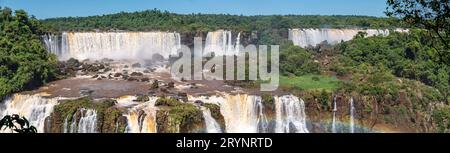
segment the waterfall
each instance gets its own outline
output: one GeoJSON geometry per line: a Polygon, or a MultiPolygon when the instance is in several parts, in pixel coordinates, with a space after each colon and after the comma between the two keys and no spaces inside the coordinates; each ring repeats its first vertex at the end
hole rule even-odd
{"type": "Polygon", "coordinates": [[[367,37],[376,36],[388,36],[390,33],[391,32],[387,29],[383,30],[377,29],[369,29],[364,31],[367,33],[367,37]]]}
{"type": "Polygon", "coordinates": [[[72,123],[70,125],[70,129],[69,127],[65,128],[69,130],[67,130],[68,132],[69,133],[76,133],[77,131],[77,116],[75,112],[72,117],[72,123]]]}
{"type": "Polygon", "coordinates": [[[239,53],[240,37],[240,33],[237,35],[235,43],[233,40],[232,33],[231,31],[221,30],[216,30],[218,31],[208,32],[205,43],[204,55],[205,54],[213,52],[216,56],[221,55],[235,55],[239,53]]]}
{"type": "Polygon", "coordinates": [[[409,29],[397,28],[393,30],[395,31],[393,32],[404,33],[409,33],[410,30],[409,29]]]}
{"type": "Polygon", "coordinates": [[[97,121],[97,114],[96,110],[88,109],[82,109],[81,112],[83,112],[78,124],[78,133],[96,133],[96,131],[97,125],[96,127],[97,121]]]}
{"type": "Polygon", "coordinates": [[[276,123],[275,132],[280,133],[288,133],[292,132],[301,133],[307,133],[309,132],[306,126],[306,118],[304,101],[292,95],[285,95],[287,96],[276,97],[275,99],[276,115],[276,123]]]}
{"type": "Polygon", "coordinates": [[[260,96],[241,94],[232,95],[228,94],[223,94],[223,96],[199,97],[189,97],[190,100],[199,100],[208,103],[213,103],[218,105],[225,121],[226,133],[268,133],[274,131],[278,133],[287,133],[292,132],[305,133],[309,132],[306,125],[305,103],[300,99],[292,95],[288,95],[279,97],[275,96],[275,111],[276,119],[272,123],[265,114],[269,112],[264,112],[264,105],[260,96]]]}
{"type": "MultiPolygon", "coordinates": [[[[12,96],[5,99],[0,105],[0,118],[2,118],[6,115],[10,115],[17,114],[24,117],[29,121],[30,125],[35,126],[40,134],[44,132],[45,122],[46,117],[50,116],[53,110],[53,108],[58,102],[58,98],[44,98],[38,95],[26,95],[16,94],[12,96]]],[[[6,132],[8,131],[3,131],[6,132]]]]}
{"type": "Polygon", "coordinates": [[[63,133],[69,133],[68,124],[68,117],[66,117],[63,124],[63,133]]]}
{"type": "Polygon", "coordinates": [[[45,46],[49,52],[54,54],[57,55],[62,55],[63,53],[61,46],[62,46],[62,41],[59,35],[49,34],[45,34],[47,35],[43,35],[42,38],[43,41],[45,46]]]}
{"type": "Polygon", "coordinates": [[[45,35],[42,37],[45,45],[50,52],[56,54],[60,60],[66,60],[70,58],[75,58],[80,60],[87,59],[100,59],[104,58],[117,59],[151,59],[154,54],[158,54],[166,58],[177,53],[177,50],[181,48],[181,39],[179,33],[159,32],[63,32],[60,36],[54,35],[45,35]]]}
{"type": "Polygon", "coordinates": [[[116,120],[115,126],[114,129],[114,133],[119,133],[119,120],[116,120]]]}
{"type": "Polygon", "coordinates": [[[204,107],[202,107],[202,111],[205,122],[206,128],[207,133],[222,133],[222,131],[220,125],[211,115],[211,113],[209,109],[204,107]]]}
{"type": "Polygon", "coordinates": [[[354,105],[354,101],[353,96],[350,100],[350,133],[354,133],[354,109],[355,111],[354,105]]]}
{"type": "Polygon", "coordinates": [[[256,133],[260,132],[259,129],[263,129],[266,127],[260,127],[264,121],[264,114],[260,112],[262,111],[262,106],[261,97],[244,94],[231,95],[229,94],[225,94],[222,96],[214,96],[208,97],[196,98],[196,100],[200,100],[207,103],[213,103],[219,105],[221,113],[224,118],[225,122],[225,129],[227,133],[256,133]]]}
{"type": "Polygon", "coordinates": [[[140,104],[129,109],[127,114],[123,115],[127,118],[127,124],[125,132],[128,133],[155,133],[157,132],[156,127],[156,114],[157,108],[154,106],[157,99],[158,98],[152,97],[151,97],[149,102],[146,102],[142,104],[140,104]]]}
{"type": "Polygon", "coordinates": [[[76,111],[72,116],[72,119],[70,125],[68,123],[68,115],[65,119],[63,125],[63,132],[66,133],[97,133],[97,111],[92,109],[88,109],[82,108],[76,111]]]}
{"type": "Polygon", "coordinates": [[[354,36],[358,34],[358,32],[365,32],[369,35],[366,36],[379,36],[377,35],[385,36],[389,35],[389,30],[382,30],[370,29],[366,30],[350,29],[290,29],[289,32],[289,40],[292,40],[295,46],[296,45],[302,47],[315,46],[325,41],[330,44],[334,44],[338,43],[342,41],[347,41],[352,40],[354,36]]]}
{"type": "Polygon", "coordinates": [[[334,97],[333,100],[333,107],[334,105],[333,109],[333,113],[332,126],[332,133],[337,133],[336,128],[336,114],[337,110],[336,101],[336,97],[334,97]]]}

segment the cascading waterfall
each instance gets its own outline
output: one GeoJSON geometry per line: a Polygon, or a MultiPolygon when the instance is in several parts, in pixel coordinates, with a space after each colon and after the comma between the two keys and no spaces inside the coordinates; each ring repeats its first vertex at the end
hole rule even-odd
{"type": "Polygon", "coordinates": [[[285,95],[287,96],[275,97],[276,117],[276,121],[275,132],[278,133],[290,133],[294,132],[299,133],[307,133],[309,132],[306,126],[306,118],[304,101],[292,95],[285,95]]]}
{"type": "MultiPolygon", "coordinates": [[[[17,115],[24,116],[29,121],[30,125],[35,126],[40,133],[44,133],[45,121],[46,117],[50,116],[53,110],[53,108],[58,102],[58,98],[44,98],[38,95],[26,95],[16,94],[12,96],[7,98],[4,102],[0,103],[0,118],[6,115],[19,114],[17,115]]],[[[1,131],[4,132],[10,132],[8,131],[1,131]]]]}
{"type": "Polygon", "coordinates": [[[69,127],[68,122],[68,117],[66,117],[63,124],[63,133],[69,133],[69,130],[68,127],[69,129],[68,125],[69,127]]]}
{"type": "Polygon", "coordinates": [[[297,97],[290,95],[275,97],[275,110],[276,119],[271,123],[272,119],[268,119],[264,110],[264,106],[261,97],[252,95],[242,94],[233,95],[229,94],[223,94],[223,96],[200,97],[190,97],[189,100],[200,100],[207,103],[213,103],[218,105],[225,121],[226,133],[268,133],[274,131],[278,133],[288,133],[290,132],[305,133],[309,132],[306,125],[306,121],[305,106],[303,101],[297,97]]]}
{"type": "Polygon", "coordinates": [[[219,124],[211,115],[211,113],[209,109],[208,108],[202,107],[202,111],[205,122],[206,128],[206,132],[209,133],[222,133],[222,132],[221,128],[219,124]]]}
{"type": "Polygon", "coordinates": [[[49,52],[56,54],[60,60],[65,60],[71,58],[75,58],[80,60],[87,59],[100,59],[104,58],[117,59],[151,59],[154,54],[159,54],[166,58],[177,53],[177,50],[181,48],[181,39],[179,33],[161,32],[65,32],[60,35],[62,36],[52,35],[43,35],[43,41],[49,52]]]}
{"type": "Polygon", "coordinates": [[[88,109],[82,109],[81,112],[83,112],[78,124],[78,133],[96,133],[97,123],[97,112],[96,110],[88,109]]]}
{"type": "Polygon", "coordinates": [[[220,110],[224,118],[225,122],[225,129],[227,133],[256,133],[260,132],[259,129],[263,129],[266,127],[260,127],[265,118],[263,113],[261,113],[262,107],[261,97],[243,94],[232,95],[228,94],[224,94],[224,96],[219,96],[205,97],[197,99],[209,103],[213,103],[220,106],[220,110]]]}
{"type": "Polygon", "coordinates": [[[65,39],[64,40],[61,38],[66,38],[65,37],[61,35],[49,34],[45,34],[47,35],[43,35],[42,38],[43,41],[45,46],[49,52],[54,54],[57,55],[63,55],[63,54],[66,49],[64,48],[65,49],[61,48],[64,46],[65,48],[65,45],[63,45],[63,42],[65,42],[65,39]]]}
{"type": "Polygon", "coordinates": [[[334,105],[333,109],[333,113],[332,126],[332,133],[337,133],[336,126],[336,114],[337,110],[336,101],[336,97],[334,97],[333,100],[333,107],[334,105]]]}
{"type": "Polygon", "coordinates": [[[68,121],[68,117],[65,118],[63,125],[63,132],[66,133],[97,133],[97,111],[92,109],[88,109],[82,108],[72,115],[72,120],[69,126],[68,121]],[[79,118],[78,120],[78,116],[79,114],[79,118]]]}
{"type": "Polygon", "coordinates": [[[156,127],[156,114],[157,108],[154,106],[157,99],[156,97],[151,97],[149,102],[146,102],[142,104],[140,104],[129,109],[127,114],[123,115],[127,118],[127,124],[125,132],[128,133],[155,133],[157,132],[156,127]]]}
{"type": "Polygon", "coordinates": [[[389,30],[384,30],[370,29],[366,30],[352,29],[290,29],[289,32],[289,40],[292,40],[295,46],[296,45],[302,47],[315,46],[325,41],[330,44],[334,44],[338,43],[342,41],[348,41],[352,39],[356,35],[360,32],[366,32],[368,37],[369,36],[377,36],[379,35],[384,36],[388,36],[389,34],[389,30]]]}
{"type": "Polygon", "coordinates": [[[239,32],[234,43],[231,31],[222,30],[218,30],[213,32],[208,32],[205,43],[205,47],[204,52],[205,54],[213,52],[216,56],[221,55],[237,55],[239,52],[240,38],[240,34],[239,32]]]}
{"type": "Polygon", "coordinates": [[[354,112],[355,110],[354,105],[354,101],[353,96],[350,100],[350,131],[348,132],[353,133],[354,133],[354,112]]]}

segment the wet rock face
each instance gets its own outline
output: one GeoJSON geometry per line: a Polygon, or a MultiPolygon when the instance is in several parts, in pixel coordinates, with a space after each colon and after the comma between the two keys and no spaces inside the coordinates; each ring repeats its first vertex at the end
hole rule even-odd
{"type": "Polygon", "coordinates": [[[107,62],[109,62],[108,60],[96,61],[92,62],[88,60],[85,60],[81,62],[73,58],[69,59],[70,60],[58,62],[58,78],[61,78],[74,77],[79,73],[85,75],[96,75],[108,72],[112,70],[110,66],[107,62]]]}
{"type": "Polygon", "coordinates": [[[272,94],[264,93],[261,95],[263,107],[263,112],[266,116],[268,118],[274,118],[276,114],[275,109],[275,100],[273,95],[272,94]]]}
{"type": "Polygon", "coordinates": [[[117,77],[121,77],[122,75],[122,73],[116,73],[112,76],[117,77]]]}
{"type": "Polygon", "coordinates": [[[67,61],[64,61],[58,62],[58,73],[59,77],[63,78],[68,77],[74,77],[76,74],[81,68],[80,68],[82,64],[77,60],[72,58],[67,61]]]}
{"type": "Polygon", "coordinates": [[[219,106],[215,104],[205,103],[201,102],[203,106],[209,109],[211,113],[211,116],[218,122],[220,126],[222,131],[225,131],[225,121],[223,116],[220,110],[220,106],[219,106]]]}
{"type": "Polygon", "coordinates": [[[54,133],[63,133],[65,128],[68,129],[70,124],[74,122],[78,125],[82,116],[86,116],[87,109],[96,110],[96,124],[95,131],[101,133],[113,133],[117,132],[121,133],[125,131],[126,123],[126,117],[124,118],[121,111],[115,106],[117,102],[114,100],[108,100],[110,99],[95,102],[91,98],[79,98],[81,99],[69,100],[61,101],[59,105],[56,105],[53,112],[46,120],[45,128],[45,132],[54,133]],[[63,125],[66,121],[67,125],[63,125]]]}
{"type": "Polygon", "coordinates": [[[141,64],[139,63],[135,63],[131,65],[133,69],[134,68],[140,68],[141,66],[141,64]]]}
{"type": "Polygon", "coordinates": [[[156,114],[157,132],[160,133],[201,133],[205,132],[206,127],[203,116],[202,111],[198,107],[191,104],[183,103],[178,101],[174,99],[169,99],[163,98],[158,100],[155,105],[160,107],[156,114]]]}
{"type": "Polygon", "coordinates": [[[136,77],[141,77],[144,75],[142,73],[138,72],[133,72],[129,75],[136,77]]]}
{"type": "Polygon", "coordinates": [[[204,119],[200,110],[192,112],[179,112],[180,114],[173,112],[170,110],[158,110],[156,114],[157,130],[158,133],[202,133],[206,132],[205,130],[206,126],[204,122],[204,119]]]}
{"type": "Polygon", "coordinates": [[[61,133],[63,132],[62,127],[64,121],[65,120],[61,118],[61,113],[59,112],[53,112],[50,116],[46,118],[45,131],[45,133],[61,133]]]}
{"type": "Polygon", "coordinates": [[[146,102],[150,100],[149,96],[145,95],[136,95],[136,99],[132,101],[139,102],[146,102]]]}
{"type": "Polygon", "coordinates": [[[125,133],[126,128],[127,124],[127,118],[125,116],[121,116],[117,119],[117,123],[115,129],[115,133],[125,133]]]}

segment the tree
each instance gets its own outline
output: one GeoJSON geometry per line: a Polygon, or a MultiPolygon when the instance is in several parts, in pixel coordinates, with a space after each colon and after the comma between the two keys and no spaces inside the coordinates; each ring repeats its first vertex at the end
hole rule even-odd
{"type": "Polygon", "coordinates": [[[386,15],[393,17],[398,17],[402,19],[407,23],[415,27],[427,29],[429,32],[430,36],[440,41],[444,47],[444,48],[435,47],[440,57],[440,61],[450,65],[450,35],[449,37],[450,29],[450,6],[449,0],[387,0],[388,7],[387,8],[386,15]]]}
{"type": "Polygon", "coordinates": [[[9,129],[12,131],[19,133],[37,133],[37,129],[33,126],[29,124],[28,120],[24,117],[20,117],[19,115],[15,114],[11,115],[13,116],[7,115],[0,120],[0,130],[4,130],[9,129]]]}
{"type": "Polygon", "coordinates": [[[42,29],[39,21],[33,17],[28,17],[27,13],[22,10],[17,10],[13,12],[10,8],[0,8],[0,100],[11,93],[20,91],[24,89],[31,89],[50,81],[55,78],[57,65],[56,56],[47,52],[40,39],[40,35],[42,34],[42,29]]]}

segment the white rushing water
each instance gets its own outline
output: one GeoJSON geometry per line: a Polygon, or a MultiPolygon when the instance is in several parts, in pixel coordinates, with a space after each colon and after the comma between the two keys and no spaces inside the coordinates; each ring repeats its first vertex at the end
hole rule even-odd
{"type": "Polygon", "coordinates": [[[302,133],[307,133],[309,132],[306,125],[306,118],[304,101],[292,95],[285,95],[287,96],[275,97],[276,115],[276,123],[275,132],[278,133],[287,133],[291,132],[302,133]]]}
{"type": "Polygon", "coordinates": [[[96,127],[97,129],[97,111],[92,109],[81,109],[82,115],[79,121],[78,126],[78,133],[95,133],[97,132],[96,127]]]}
{"type": "Polygon", "coordinates": [[[205,47],[204,52],[205,54],[213,52],[216,56],[221,55],[235,55],[239,53],[240,37],[240,32],[234,40],[231,31],[223,30],[216,30],[218,31],[208,32],[205,43],[205,47]]]}
{"type": "Polygon", "coordinates": [[[128,113],[124,115],[127,119],[127,124],[125,132],[128,133],[155,133],[157,132],[156,125],[156,114],[157,108],[154,106],[157,99],[156,97],[150,97],[150,101],[137,105],[129,109],[128,108],[128,113]]]}
{"type": "Polygon", "coordinates": [[[226,131],[229,133],[258,133],[258,126],[260,119],[260,114],[256,111],[260,110],[261,104],[260,106],[261,101],[259,96],[243,95],[225,95],[225,99],[222,101],[220,101],[221,111],[224,117],[226,125],[226,131]]]}
{"type": "Polygon", "coordinates": [[[97,133],[97,111],[92,109],[88,109],[82,108],[72,115],[72,120],[69,126],[68,117],[65,118],[63,125],[63,132],[66,133],[97,133]],[[78,120],[78,115],[80,115],[78,120]]]}
{"type": "Polygon", "coordinates": [[[366,32],[368,37],[381,35],[382,36],[388,36],[390,33],[388,29],[384,30],[370,29],[366,30],[352,29],[290,29],[289,32],[289,40],[293,41],[294,45],[301,46],[299,47],[315,46],[325,41],[330,44],[334,44],[338,43],[342,41],[347,41],[352,40],[354,36],[358,34],[358,32],[366,32]]]}
{"type": "MultiPolygon", "coordinates": [[[[244,94],[230,95],[232,94],[223,94],[225,95],[199,98],[204,102],[218,104],[225,121],[225,128],[223,131],[218,122],[212,117],[209,109],[202,107],[203,115],[208,133],[219,133],[223,132],[234,133],[260,133],[275,132],[279,133],[298,132],[304,133],[309,132],[306,126],[305,104],[300,98],[290,95],[274,97],[275,102],[274,119],[267,119],[266,114],[262,100],[260,96],[256,96],[244,94]]],[[[25,117],[29,120],[31,125],[35,126],[39,132],[44,132],[45,119],[51,115],[54,106],[58,104],[58,98],[44,98],[38,95],[21,95],[17,94],[6,99],[0,106],[0,116],[14,114],[18,114],[25,117]]],[[[116,99],[119,101],[118,106],[127,109],[124,115],[127,119],[126,133],[157,133],[156,122],[156,112],[158,108],[154,106],[158,97],[150,97],[149,102],[140,103],[132,102],[133,98],[129,96],[116,99]]],[[[97,119],[98,115],[96,110],[81,108],[74,113],[67,116],[62,117],[64,120],[62,132],[67,133],[97,133],[97,119]]]]}
{"type": "Polygon", "coordinates": [[[334,97],[333,100],[333,112],[332,127],[332,133],[337,133],[336,126],[336,114],[337,110],[336,101],[336,97],[334,97]]]}
{"type": "Polygon", "coordinates": [[[259,133],[259,126],[265,117],[263,116],[264,114],[259,112],[263,109],[262,108],[261,97],[252,95],[242,94],[233,95],[229,94],[224,94],[220,96],[202,97],[189,97],[190,101],[200,100],[206,103],[211,103],[216,104],[220,107],[220,111],[225,121],[225,132],[230,133],[259,133]]]}
{"type": "MultiPolygon", "coordinates": [[[[12,96],[5,99],[0,105],[0,118],[2,118],[6,115],[10,115],[17,114],[24,117],[29,121],[30,125],[35,126],[39,133],[44,133],[45,121],[46,117],[50,116],[53,110],[53,108],[58,102],[58,98],[49,98],[51,99],[44,98],[38,95],[24,95],[16,94],[12,96]]],[[[11,132],[9,131],[0,131],[3,132],[11,132]]]]}
{"type": "Polygon", "coordinates": [[[212,117],[211,112],[208,108],[202,107],[202,111],[205,122],[206,128],[206,132],[209,133],[222,133],[222,131],[219,123],[212,117]]]}
{"type": "Polygon", "coordinates": [[[260,96],[241,94],[233,95],[229,94],[225,94],[222,96],[216,96],[197,98],[189,98],[192,100],[200,100],[207,103],[213,103],[220,106],[220,110],[224,118],[226,127],[225,131],[228,133],[267,133],[273,131],[279,133],[287,133],[292,132],[305,133],[309,132],[306,126],[306,121],[305,106],[303,100],[300,99],[292,95],[288,95],[279,97],[275,97],[275,113],[276,117],[273,127],[270,127],[270,121],[266,116],[266,112],[264,112],[264,106],[260,96]]]}
{"type": "Polygon", "coordinates": [[[154,54],[158,54],[166,58],[177,53],[177,49],[181,48],[181,41],[179,33],[163,32],[65,32],[60,35],[45,35],[42,37],[45,45],[50,52],[56,54],[60,60],[65,60],[71,58],[75,58],[80,60],[87,59],[100,59],[104,58],[117,59],[151,59],[154,54]]]}
{"type": "Polygon", "coordinates": [[[354,133],[354,113],[355,109],[354,107],[354,103],[353,96],[350,100],[350,131],[348,132],[353,133],[354,133]]]}

